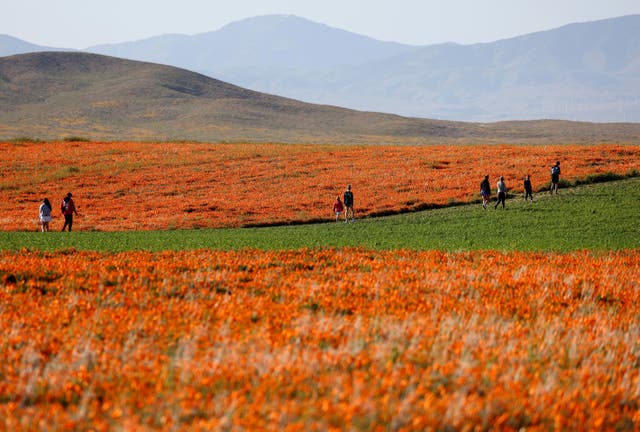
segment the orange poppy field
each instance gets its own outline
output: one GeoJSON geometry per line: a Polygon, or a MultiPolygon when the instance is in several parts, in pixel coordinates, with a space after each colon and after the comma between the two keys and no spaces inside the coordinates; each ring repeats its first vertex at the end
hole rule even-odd
{"type": "Polygon", "coordinates": [[[67,192],[72,192],[80,215],[74,223],[74,230],[103,231],[209,228],[327,221],[332,218],[332,203],[351,183],[354,191],[356,216],[361,217],[410,211],[479,199],[479,182],[488,173],[493,189],[501,174],[514,194],[522,192],[522,178],[530,173],[535,191],[549,186],[549,166],[561,160],[562,179],[571,182],[593,175],[608,173],[626,175],[640,166],[640,145],[555,145],[363,146],[268,144],[138,143],[65,142],[30,143],[0,142],[1,189],[4,198],[0,202],[0,230],[37,230],[38,205],[47,196],[54,206],[52,230],[63,226],[58,204],[67,192]]]}
{"type": "Polygon", "coordinates": [[[0,358],[0,430],[470,430],[633,430],[640,420],[640,251],[549,253],[367,251],[359,249],[320,249],[292,251],[210,251],[99,253],[68,250],[56,253],[29,251],[0,253],[0,358]]]}
{"type": "MultiPolygon", "coordinates": [[[[367,430],[636,430],[640,424],[640,249],[612,251],[538,252],[470,251],[460,252],[323,248],[278,251],[238,250],[92,252],[73,249],[4,251],[0,249],[0,430],[367,430]]],[[[47,196],[54,206],[52,231],[61,229],[60,199],[71,191],[78,209],[74,231],[137,231],[254,226],[332,221],[332,203],[350,183],[354,189],[356,217],[369,217],[479,201],[479,182],[488,173],[493,188],[502,174],[513,197],[522,192],[522,178],[530,173],[536,194],[549,187],[549,166],[560,160],[564,187],[600,176],[604,179],[639,175],[640,145],[544,145],[368,146],[227,143],[56,142],[0,142],[0,226],[2,231],[36,231],[40,200],[47,196]]]]}

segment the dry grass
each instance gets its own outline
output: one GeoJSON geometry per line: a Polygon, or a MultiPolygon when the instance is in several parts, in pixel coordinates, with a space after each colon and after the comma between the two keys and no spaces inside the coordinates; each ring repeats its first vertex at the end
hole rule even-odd
{"type": "Polygon", "coordinates": [[[336,107],[310,104],[242,89],[195,73],[166,66],[130,61],[84,53],[37,53],[0,58],[0,104],[6,108],[0,111],[0,138],[10,139],[23,136],[44,139],[61,139],[68,136],[80,136],[95,140],[151,140],[242,141],[350,144],[398,144],[515,143],[580,143],[623,142],[637,143],[640,136],[640,124],[598,124],[552,121],[513,122],[482,124],[407,118],[394,115],[355,111],[336,107]]]}

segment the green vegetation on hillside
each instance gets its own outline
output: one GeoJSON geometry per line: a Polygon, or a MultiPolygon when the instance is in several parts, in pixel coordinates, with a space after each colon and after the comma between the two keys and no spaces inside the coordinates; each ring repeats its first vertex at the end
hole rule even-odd
{"type": "Polygon", "coordinates": [[[330,222],[321,224],[260,228],[126,232],[76,232],[70,233],[0,232],[0,250],[18,250],[24,248],[40,250],[63,250],[67,249],[113,251],[139,250],[220,249],[291,249],[325,247],[361,247],[377,249],[437,249],[450,251],[483,249],[549,251],[567,251],[585,249],[602,250],[640,248],[640,178],[627,180],[587,185],[569,189],[561,189],[560,195],[536,194],[534,203],[525,203],[521,196],[510,197],[505,210],[490,208],[486,211],[478,204],[453,207],[410,214],[358,220],[354,223],[330,222]]]}

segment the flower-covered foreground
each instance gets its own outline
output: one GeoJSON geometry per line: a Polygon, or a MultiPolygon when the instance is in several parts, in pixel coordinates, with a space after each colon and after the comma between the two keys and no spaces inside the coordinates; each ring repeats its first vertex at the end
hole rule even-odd
{"type": "Polygon", "coordinates": [[[140,230],[227,227],[332,220],[332,202],[351,183],[355,193],[355,210],[358,217],[409,211],[457,202],[469,202],[479,198],[479,182],[489,173],[494,190],[499,175],[505,176],[508,188],[514,193],[521,192],[524,175],[531,174],[534,191],[549,185],[549,167],[559,159],[562,167],[562,179],[569,181],[609,172],[621,175],[639,171],[640,163],[640,146],[629,145],[481,146],[330,146],[270,144],[245,144],[52,142],[48,143],[0,143],[0,190],[4,194],[0,204],[0,230],[37,230],[38,207],[43,197],[49,197],[54,207],[53,229],[60,229],[63,223],[59,210],[59,202],[68,191],[73,192],[80,215],[75,222],[74,229],[88,231],[140,230]]]}
{"type": "Polygon", "coordinates": [[[632,430],[640,426],[640,251],[571,254],[478,252],[456,253],[328,249],[273,252],[244,251],[134,252],[111,254],[70,251],[55,254],[28,251],[0,254],[0,398],[0,428],[7,430],[113,429],[214,430],[218,428],[289,430],[412,430],[437,429],[632,430]]]}

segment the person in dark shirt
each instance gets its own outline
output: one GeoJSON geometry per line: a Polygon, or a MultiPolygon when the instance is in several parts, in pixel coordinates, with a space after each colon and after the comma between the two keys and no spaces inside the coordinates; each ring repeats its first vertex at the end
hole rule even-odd
{"type": "Polygon", "coordinates": [[[560,169],[560,163],[558,160],[555,165],[551,167],[551,183],[550,194],[554,194],[553,193],[557,194],[558,192],[559,185],[560,169]]]}
{"type": "Polygon", "coordinates": [[[351,185],[348,185],[346,190],[343,195],[343,200],[345,208],[345,224],[349,219],[349,214],[351,214],[351,219],[352,223],[355,219],[354,212],[354,198],[353,193],[351,189],[351,185]]]}
{"type": "Polygon", "coordinates": [[[523,184],[525,193],[525,202],[529,198],[531,202],[533,202],[532,187],[530,177],[530,175],[527,175],[524,180],[523,184]]]}
{"type": "Polygon", "coordinates": [[[480,191],[482,198],[483,202],[482,203],[484,209],[486,210],[487,206],[488,201],[489,203],[490,197],[491,189],[489,181],[489,175],[486,175],[480,185],[480,191]]]}

